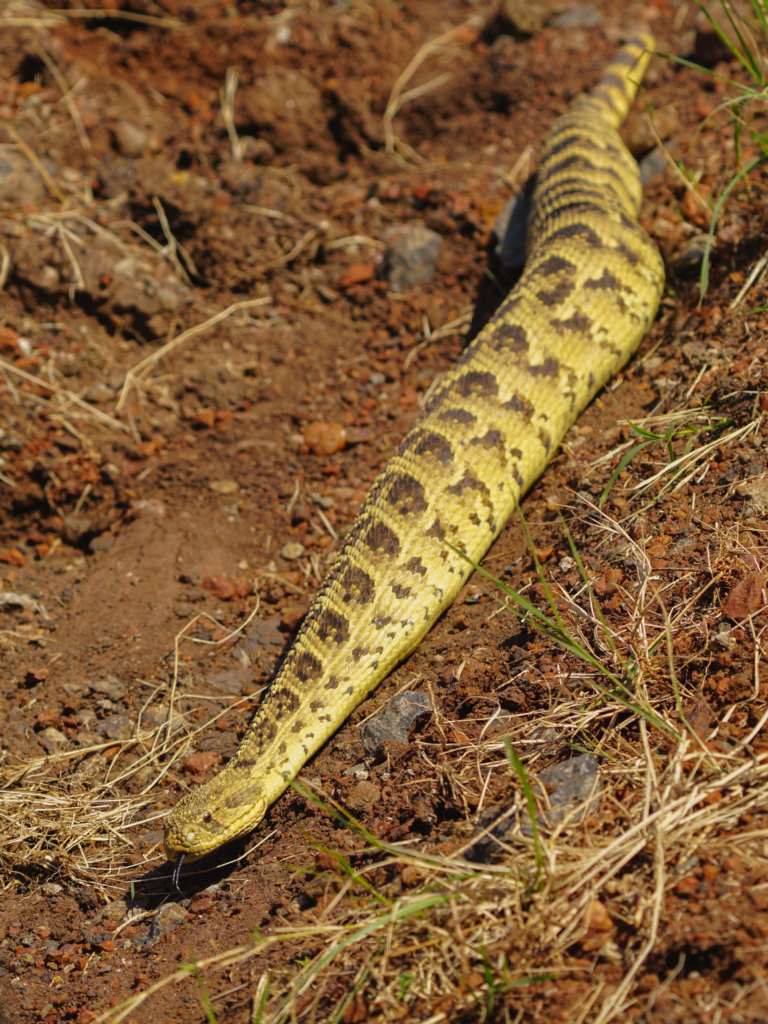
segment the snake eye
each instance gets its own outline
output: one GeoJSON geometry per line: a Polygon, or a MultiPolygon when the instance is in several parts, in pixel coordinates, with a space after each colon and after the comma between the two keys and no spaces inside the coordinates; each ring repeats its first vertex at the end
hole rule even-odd
{"type": "Polygon", "coordinates": [[[211,821],[212,817],[211,812],[207,811],[203,813],[202,818],[203,822],[207,823],[211,821]]]}

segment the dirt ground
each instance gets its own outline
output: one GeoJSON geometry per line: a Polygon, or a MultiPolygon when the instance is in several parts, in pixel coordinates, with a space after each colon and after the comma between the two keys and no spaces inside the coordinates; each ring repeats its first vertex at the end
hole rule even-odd
{"type": "MultiPolygon", "coordinates": [[[[662,52],[702,61],[720,75],[748,79],[682,2],[527,4],[526,32],[472,2],[167,2],[109,0],[96,13],[28,2],[0,3],[0,861],[0,1022],[143,1022],[439,1020],[719,1022],[768,1018],[768,816],[765,656],[768,481],[764,451],[765,296],[761,276],[738,296],[765,247],[765,178],[759,168],[735,186],[718,220],[709,291],[698,306],[698,269],[713,200],[759,151],[716,107],[731,92],[726,84],[657,56],[624,133],[647,176],[641,221],[663,249],[669,280],[657,321],[637,356],[580,419],[523,506],[536,551],[562,619],[618,683],[498,605],[499,590],[477,575],[418,650],[369,698],[300,776],[319,796],[289,790],[250,837],[183,871],[184,901],[174,896],[162,850],[162,817],[186,791],[205,782],[232,754],[373,479],[417,417],[429,390],[513,284],[496,256],[495,217],[531,176],[548,126],[597,77],[633,24],[651,24],[662,52]],[[529,774],[587,751],[600,763],[600,809],[550,840],[532,882],[532,840],[519,830],[505,859],[473,867],[464,859],[486,809],[506,806],[521,789],[503,751],[509,735],[529,774]],[[434,714],[381,763],[366,759],[357,726],[403,688],[427,694],[434,714]],[[382,273],[384,249],[399,227],[418,223],[441,236],[432,279],[398,292],[382,273]],[[626,421],[669,437],[636,452],[597,507],[614,470],[641,437],[626,421]],[[617,664],[631,653],[643,679],[630,694],[617,664]],[[564,516],[592,589],[586,588],[557,512],[564,516]],[[418,52],[425,61],[398,80],[418,52]],[[437,48],[420,48],[457,27],[437,48]]],[[[511,522],[483,564],[546,613],[553,614],[519,521],[511,522]]]]}

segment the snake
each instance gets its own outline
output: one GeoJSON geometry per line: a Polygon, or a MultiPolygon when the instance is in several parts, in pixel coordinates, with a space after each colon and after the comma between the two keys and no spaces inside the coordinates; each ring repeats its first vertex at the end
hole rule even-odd
{"type": "Polygon", "coordinates": [[[253,830],[304,765],[395,666],[411,653],[463,588],[470,573],[500,533],[512,511],[539,475],[582,410],[637,348],[654,320],[664,285],[664,266],[657,248],[638,222],[643,190],[637,164],[618,134],[652,54],[654,36],[639,30],[622,46],[591,92],[580,97],[553,125],[542,148],[529,220],[524,271],[501,305],[433,392],[424,411],[375,480],[270,687],[232,758],[215,777],[177,802],[166,822],[164,845],[177,885],[183,859],[194,860],[253,830]]]}

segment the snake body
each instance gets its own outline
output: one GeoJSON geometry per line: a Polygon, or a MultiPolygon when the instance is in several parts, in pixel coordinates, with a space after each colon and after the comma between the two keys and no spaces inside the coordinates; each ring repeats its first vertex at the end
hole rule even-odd
{"type": "Polygon", "coordinates": [[[618,133],[650,56],[653,37],[639,32],[617,55],[594,90],[555,123],[543,149],[529,230],[528,260],[518,284],[436,390],[421,420],[412,428],[373,485],[280,670],[233,758],[215,778],[177,803],[166,824],[165,847],[168,859],[195,859],[253,828],[306,762],[399,661],[408,656],[458,594],[471,569],[459,552],[478,562],[501,531],[516,502],[539,475],[579,413],[639,345],[655,316],[665,276],[658,251],[637,221],[642,196],[638,169],[618,133]]]}

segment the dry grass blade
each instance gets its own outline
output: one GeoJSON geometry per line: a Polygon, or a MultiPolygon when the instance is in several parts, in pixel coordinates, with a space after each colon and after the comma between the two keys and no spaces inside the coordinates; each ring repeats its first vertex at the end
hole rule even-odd
{"type": "Polygon", "coordinates": [[[61,396],[94,418],[114,429],[129,433],[129,429],[126,425],[103,412],[97,407],[86,402],[70,391],[32,375],[18,368],[4,359],[0,358],[0,367],[5,371],[20,377],[27,381],[61,396]]]}
{"type": "Polygon", "coordinates": [[[224,310],[211,317],[202,323],[183,332],[146,357],[128,371],[117,406],[118,412],[122,409],[133,386],[148,375],[162,358],[168,355],[181,345],[218,324],[240,310],[267,305],[272,301],[270,295],[258,299],[246,300],[232,304],[224,310]]]}
{"type": "Polygon", "coordinates": [[[462,24],[425,43],[416,53],[394,84],[383,117],[386,152],[395,157],[398,141],[394,133],[393,122],[394,118],[404,103],[440,86],[452,77],[449,73],[442,74],[430,82],[404,93],[405,87],[424,62],[463,36],[482,27],[482,19],[478,16],[473,16],[462,24]]]}

